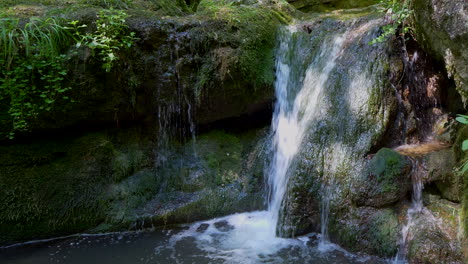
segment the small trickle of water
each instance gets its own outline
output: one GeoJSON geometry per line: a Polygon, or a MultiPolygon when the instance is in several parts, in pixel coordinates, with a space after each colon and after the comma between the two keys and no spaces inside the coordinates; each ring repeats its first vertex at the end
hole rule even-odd
{"type": "Polygon", "coordinates": [[[330,200],[330,191],[331,191],[329,187],[325,187],[323,195],[322,193],[321,210],[321,235],[319,243],[319,250],[324,251],[328,251],[330,242],[329,238],[328,229],[328,224],[330,200]]]}
{"type": "Polygon", "coordinates": [[[423,187],[423,179],[427,171],[425,170],[423,162],[420,158],[412,160],[413,166],[411,174],[413,190],[412,195],[412,203],[410,207],[407,212],[407,222],[402,228],[402,236],[399,245],[399,249],[397,254],[394,260],[393,259],[393,264],[404,264],[408,262],[406,262],[407,250],[407,246],[409,238],[409,233],[410,229],[414,226],[418,217],[424,210],[422,195],[423,187]]]}

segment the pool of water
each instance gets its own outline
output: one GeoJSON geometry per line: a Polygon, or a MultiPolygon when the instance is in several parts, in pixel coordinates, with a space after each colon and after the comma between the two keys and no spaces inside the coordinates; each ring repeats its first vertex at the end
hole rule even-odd
{"type": "Polygon", "coordinates": [[[171,263],[183,264],[234,263],[298,263],[387,263],[387,261],[375,257],[352,254],[333,244],[326,244],[320,243],[319,235],[313,234],[293,239],[270,237],[268,230],[270,226],[268,211],[260,211],[233,215],[187,225],[174,229],[92,235],[80,235],[69,237],[23,244],[0,249],[0,263],[6,264],[77,263],[111,263],[115,264],[140,263],[156,263],[160,264],[171,263]]]}

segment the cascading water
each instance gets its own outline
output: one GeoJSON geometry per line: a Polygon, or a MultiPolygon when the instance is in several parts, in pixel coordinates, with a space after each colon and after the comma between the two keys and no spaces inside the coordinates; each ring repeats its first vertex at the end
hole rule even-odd
{"type": "Polygon", "coordinates": [[[288,171],[295,156],[300,148],[310,122],[320,114],[318,107],[318,101],[330,73],[334,67],[336,58],[339,56],[343,42],[343,36],[338,35],[332,38],[330,42],[325,41],[322,45],[320,53],[307,69],[301,88],[297,94],[290,94],[290,90],[295,91],[290,86],[289,80],[290,70],[289,66],[291,62],[285,61],[291,58],[289,46],[290,36],[289,41],[283,39],[277,57],[277,80],[275,85],[277,102],[272,124],[272,128],[274,132],[273,145],[275,150],[273,160],[269,172],[269,183],[272,189],[271,199],[268,209],[272,216],[273,225],[277,227],[279,211],[287,188],[288,178],[288,171]]]}
{"type": "Polygon", "coordinates": [[[422,198],[423,182],[423,176],[425,171],[421,160],[419,158],[412,160],[413,166],[411,174],[413,188],[412,197],[412,203],[410,207],[407,212],[407,223],[403,226],[401,239],[399,243],[399,249],[397,254],[393,261],[393,264],[402,264],[406,263],[408,237],[410,228],[415,225],[415,220],[423,211],[423,202],[422,198]]]}
{"type": "MultiPolygon", "coordinates": [[[[272,125],[272,159],[267,173],[270,190],[268,207],[266,211],[237,214],[194,224],[187,230],[173,236],[170,240],[170,247],[175,248],[177,244],[186,239],[195,239],[198,248],[205,252],[209,252],[212,258],[235,263],[282,262],[281,257],[275,254],[286,248],[300,248],[301,263],[307,259],[314,258],[314,254],[322,254],[320,248],[315,253],[311,253],[303,243],[309,239],[286,239],[277,236],[277,230],[282,203],[288,186],[288,178],[296,155],[301,148],[305,137],[313,120],[321,118],[323,114],[319,106],[324,98],[324,90],[327,86],[330,73],[334,70],[337,60],[343,53],[344,44],[348,32],[338,32],[334,34],[329,34],[324,38],[313,59],[304,66],[303,58],[299,56],[302,43],[298,43],[294,36],[297,30],[298,26],[291,26],[281,30],[279,39],[280,43],[276,56],[276,76],[275,89],[277,100],[272,125]]],[[[323,220],[322,239],[329,245],[327,233],[327,221],[323,220]]],[[[324,203],[323,218],[328,218],[328,203],[324,203]]],[[[328,201],[331,194],[331,189],[328,194],[324,193],[324,201],[328,201]]],[[[327,250],[343,250],[336,246],[329,246],[327,250]]],[[[164,250],[168,247],[163,247],[158,250],[164,250]]]]}

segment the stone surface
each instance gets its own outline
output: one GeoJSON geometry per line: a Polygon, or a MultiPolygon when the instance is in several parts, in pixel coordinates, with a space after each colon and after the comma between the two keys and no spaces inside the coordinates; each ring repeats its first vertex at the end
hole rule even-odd
{"type": "Polygon", "coordinates": [[[349,210],[348,215],[335,220],[330,223],[330,227],[331,239],[341,245],[344,245],[351,250],[376,255],[388,257],[393,257],[397,253],[398,247],[398,242],[400,238],[400,226],[397,212],[393,209],[377,209],[369,207],[360,207],[349,210]]]}
{"type": "MultiPolygon", "coordinates": [[[[310,34],[298,32],[296,38],[298,49],[296,53],[303,55],[300,67],[308,68],[308,63],[312,62],[324,38],[333,36],[330,31],[338,35],[348,29],[344,39],[345,45],[336,62],[336,66],[329,75],[323,92],[316,106],[321,114],[308,125],[309,129],[291,169],[291,176],[288,186],[288,192],[283,203],[281,219],[284,228],[280,229],[280,234],[287,236],[297,235],[313,231],[320,231],[320,227],[325,224],[321,222],[322,204],[326,196],[329,200],[330,238],[342,246],[365,251],[371,248],[363,245],[370,242],[359,239],[370,239],[357,234],[361,228],[365,228],[359,216],[352,215],[359,211],[351,198],[358,190],[354,188],[368,161],[367,157],[372,145],[378,142],[389,124],[390,117],[395,110],[395,99],[387,76],[390,63],[391,44],[385,43],[370,47],[367,43],[377,35],[381,20],[372,16],[355,17],[345,21],[339,21],[330,19],[308,24],[310,34]]],[[[372,213],[362,213],[363,217],[372,213]]],[[[373,213],[377,209],[369,208],[373,213]]],[[[301,75],[296,78],[301,81],[301,75]]],[[[373,248],[373,252],[379,251],[373,248]]]]}
{"type": "Polygon", "coordinates": [[[466,51],[468,48],[468,18],[467,13],[468,5],[466,1],[462,0],[414,0],[413,3],[417,39],[419,43],[425,47],[427,51],[440,60],[445,62],[446,67],[449,74],[456,82],[458,92],[461,94],[466,105],[468,98],[468,69],[466,66],[468,62],[468,55],[466,51]]]}

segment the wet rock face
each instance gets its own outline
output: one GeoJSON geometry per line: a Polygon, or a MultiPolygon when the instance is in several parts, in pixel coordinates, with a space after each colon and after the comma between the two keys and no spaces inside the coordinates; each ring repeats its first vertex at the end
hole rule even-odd
{"type": "Polygon", "coordinates": [[[461,178],[452,169],[456,167],[457,161],[453,148],[429,154],[426,158],[426,162],[429,176],[428,182],[435,182],[436,186],[441,193],[443,197],[451,201],[461,202],[460,201],[462,190],[461,178]]]}
{"type": "Polygon", "coordinates": [[[466,26],[468,22],[468,17],[466,16],[467,2],[463,0],[414,0],[413,3],[416,26],[416,33],[418,38],[418,42],[424,46],[427,51],[437,58],[444,61],[448,72],[456,83],[458,92],[463,96],[466,105],[468,97],[468,71],[466,66],[468,61],[468,56],[466,52],[468,48],[468,27],[466,26]]]}
{"type": "MultiPolygon", "coordinates": [[[[432,66],[428,56],[408,46],[410,60],[415,66],[409,71],[405,68],[399,45],[384,43],[378,48],[367,45],[366,39],[372,31],[361,19],[352,26],[346,25],[357,38],[347,37],[345,49],[327,79],[330,85],[317,105],[325,119],[319,118],[309,125],[308,134],[293,166],[280,220],[283,225],[278,229],[281,235],[290,236],[318,230],[325,224],[329,227],[330,240],[354,251],[360,251],[387,257],[393,257],[398,250],[403,225],[407,209],[401,203],[410,197],[412,165],[410,159],[382,146],[402,143],[405,138],[418,140],[419,126],[416,122],[406,122],[404,130],[399,115],[415,120],[427,115],[427,132],[431,134],[436,118],[444,118],[446,93],[440,90],[445,82],[444,71],[432,66]],[[388,80],[396,80],[395,85],[405,74],[412,75],[404,84],[412,85],[411,80],[417,80],[422,93],[430,99],[422,102],[413,109],[409,102],[418,102],[418,92],[411,96],[409,91],[397,93],[388,80]],[[322,205],[325,195],[329,200],[328,224],[321,222],[322,205]],[[366,82],[359,82],[360,76],[371,76],[375,78],[366,82]],[[355,83],[360,83],[359,93],[353,89],[355,83]],[[389,133],[396,137],[396,141],[389,141],[389,133]],[[399,101],[406,110],[397,110],[399,101]],[[353,71],[354,67],[360,68],[359,72],[353,71]],[[418,67],[426,63],[431,66],[418,67]],[[433,106],[440,101],[444,103],[433,106]]],[[[341,26],[326,21],[308,23],[304,30],[311,35],[308,52],[298,49],[295,54],[301,54],[303,67],[308,67],[316,48],[321,46],[312,42],[316,38],[325,38],[320,30],[325,24],[328,31],[339,32],[341,26]]],[[[452,177],[447,172],[454,159],[441,153],[444,158],[428,167],[431,180],[441,183],[452,177]],[[445,164],[447,158],[451,163],[445,164]]],[[[456,262],[461,248],[438,248],[434,244],[433,250],[441,253],[430,258],[435,263],[452,258],[456,262]]],[[[443,192],[446,198],[452,195],[456,183],[444,184],[449,190],[443,192]]],[[[423,232],[415,234],[415,246],[425,240],[423,232]]],[[[454,236],[447,236],[444,241],[455,241],[454,236]]],[[[299,33],[295,40],[298,44],[303,41],[299,33]]],[[[453,139],[439,139],[443,142],[454,142],[453,139]]],[[[445,128],[436,133],[441,137],[445,128]]],[[[446,215],[441,214],[439,219],[445,219],[446,215]]]]}
{"type": "Polygon", "coordinates": [[[410,174],[411,170],[411,163],[408,158],[405,157],[390,149],[384,148],[377,152],[373,158],[368,163],[365,168],[361,179],[357,182],[353,200],[359,206],[369,206],[379,208],[393,204],[404,198],[411,188],[411,178],[410,174]]]}
{"type": "MultiPolygon", "coordinates": [[[[364,173],[368,161],[367,156],[373,144],[379,140],[388,125],[389,118],[396,109],[392,89],[388,81],[388,67],[392,47],[386,43],[373,46],[367,44],[378,32],[380,20],[367,17],[362,17],[344,21],[326,20],[308,25],[308,31],[294,36],[298,47],[307,47],[294,52],[302,58],[299,62],[301,67],[314,69],[314,56],[320,54],[320,49],[326,40],[347,31],[343,36],[343,45],[335,64],[327,77],[325,88],[320,94],[316,107],[321,114],[308,125],[308,130],[292,168],[287,194],[283,203],[283,214],[281,218],[284,228],[280,233],[286,236],[290,236],[312,231],[319,231],[322,224],[320,215],[323,210],[320,206],[326,194],[330,200],[330,238],[341,245],[350,248],[357,244],[356,250],[364,250],[369,238],[358,235],[359,229],[366,227],[359,217],[355,217],[352,212],[358,211],[352,201],[355,192],[354,185],[364,173]],[[340,240],[341,234],[347,234],[340,240]],[[336,32],[335,36],[329,32],[336,32]],[[296,229],[290,227],[296,225],[296,229]]],[[[385,205],[395,202],[396,197],[404,196],[405,191],[388,191],[389,195],[383,191],[387,180],[383,180],[387,175],[384,167],[381,172],[373,174],[380,176],[375,178],[375,182],[381,179],[380,185],[375,188],[375,196],[385,193],[371,204],[385,205]]],[[[399,173],[404,174],[406,168],[400,167],[399,162],[404,162],[397,159],[394,170],[395,177],[402,180],[399,173]]],[[[294,75],[296,80],[302,80],[300,76],[294,75]]],[[[294,87],[298,90],[302,87],[294,87]]],[[[378,210],[370,208],[374,212],[378,210]]]]}

